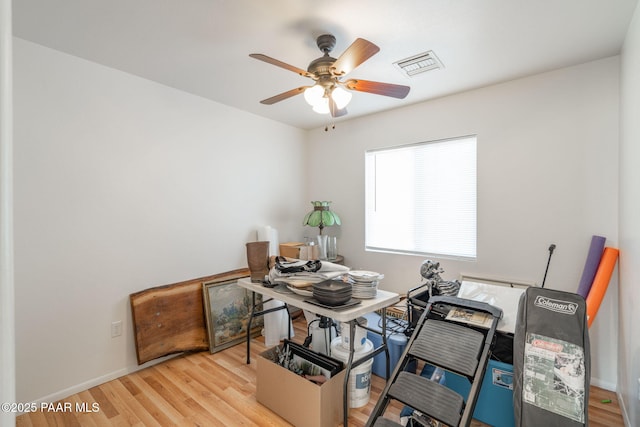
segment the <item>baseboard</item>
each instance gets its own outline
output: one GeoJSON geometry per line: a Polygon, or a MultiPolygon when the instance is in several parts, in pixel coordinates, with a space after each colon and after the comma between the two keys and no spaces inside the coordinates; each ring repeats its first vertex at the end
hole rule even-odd
{"type": "Polygon", "coordinates": [[[617,384],[595,378],[592,377],[590,381],[590,385],[604,389],[609,391],[616,392],[617,390],[617,384]]]}
{"type": "Polygon", "coordinates": [[[172,358],[180,355],[181,353],[167,356],[148,362],[143,365],[120,369],[98,377],[89,380],[58,391],[49,395],[33,400],[38,406],[43,403],[52,403],[66,398],[70,396],[124,376],[152,366],[172,358]]]}
{"type": "Polygon", "coordinates": [[[627,409],[625,405],[625,401],[623,400],[622,395],[620,392],[616,392],[619,405],[622,415],[625,426],[629,427],[632,425],[631,424],[627,409]]]}

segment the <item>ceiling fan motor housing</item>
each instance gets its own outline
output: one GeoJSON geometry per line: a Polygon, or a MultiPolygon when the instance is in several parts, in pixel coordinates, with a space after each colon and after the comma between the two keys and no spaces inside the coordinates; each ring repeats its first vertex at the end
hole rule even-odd
{"type": "Polygon", "coordinates": [[[312,61],[309,65],[307,71],[310,73],[315,74],[319,79],[323,76],[331,76],[331,72],[330,67],[335,63],[336,59],[326,54],[325,55],[312,61]]]}
{"type": "Polygon", "coordinates": [[[333,35],[329,34],[324,34],[319,36],[318,35],[316,42],[318,47],[323,53],[327,54],[334,49],[336,43],[336,39],[333,35]]]}
{"type": "Polygon", "coordinates": [[[325,54],[322,56],[312,61],[309,65],[307,71],[315,75],[318,79],[320,81],[332,76],[331,67],[337,59],[328,55],[335,46],[336,40],[334,36],[329,34],[325,34],[317,37],[317,47],[325,54]]]}

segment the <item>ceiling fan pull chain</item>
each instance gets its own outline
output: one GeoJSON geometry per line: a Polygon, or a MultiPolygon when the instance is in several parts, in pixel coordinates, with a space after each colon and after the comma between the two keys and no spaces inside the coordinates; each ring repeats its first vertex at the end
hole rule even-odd
{"type": "Polygon", "coordinates": [[[330,129],[335,130],[336,124],[335,126],[335,122],[334,122],[330,124],[329,123],[325,125],[324,131],[327,132],[328,132],[329,128],[330,125],[331,127],[332,128],[330,129]]]}

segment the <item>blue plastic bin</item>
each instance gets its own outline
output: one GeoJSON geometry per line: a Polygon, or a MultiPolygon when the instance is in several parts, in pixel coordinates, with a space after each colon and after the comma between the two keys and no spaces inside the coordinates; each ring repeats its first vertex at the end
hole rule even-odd
{"type": "MultiPolygon", "coordinates": [[[[473,418],[477,420],[495,427],[515,427],[513,404],[513,365],[494,360],[489,360],[474,412],[473,418]]],[[[446,386],[461,395],[466,399],[471,387],[469,381],[464,377],[448,372],[446,374],[446,386]]]]}
{"type": "MultiPolygon", "coordinates": [[[[404,332],[408,324],[406,321],[393,318],[387,316],[387,344],[389,349],[390,361],[390,372],[392,373],[394,368],[398,363],[407,344],[408,340],[404,332]]],[[[367,326],[379,332],[379,334],[367,330],[367,337],[373,344],[375,349],[382,344],[382,331],[381,316],[374,312],[364,316],[367,320],[367,326]]],[[[373,358],[372,373],[386,379],[386,360],[385,353],[383,352],[373,358]]]]}

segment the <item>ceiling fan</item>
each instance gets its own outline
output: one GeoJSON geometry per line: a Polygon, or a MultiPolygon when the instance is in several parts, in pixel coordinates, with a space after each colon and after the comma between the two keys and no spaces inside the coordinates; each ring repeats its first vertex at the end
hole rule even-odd
{"type": "Polygon", "coordinates": [[[411,87],[359,79],[352,79],[342,80],[342,78],[379,51],[379,47],[371,42],[361,38],[356,39],[337,59],[328,55],[335,48],[336,38],[329,33],[318,36],[316,42],[318,47],[325,55],[312,61],[306,71],[262,54],[249,54],[250,57],[275,65],[303,76],[308,77],[315,81],[313,85],[299,87],[260,101],[262,104],[271,105],[304,92],[305,100],[312,106],[314,111],[323,114],[330,114],[334,117],[339,117],[347,114],[346,106],[351,99],[352,95],[350,91],[360,91],[402,99],[406,97],[411,87]]]}

